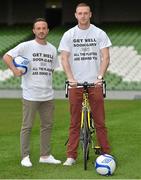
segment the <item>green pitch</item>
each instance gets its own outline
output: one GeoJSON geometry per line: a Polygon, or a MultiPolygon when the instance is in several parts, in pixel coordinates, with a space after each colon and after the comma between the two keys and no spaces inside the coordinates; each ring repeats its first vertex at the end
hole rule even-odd
{"type": "MultiPolygon", "coordinates": [[[[20,141],[19,137],[21,124],[22,114],[22,103],[20,99],[0,99],[0,179],[107,179],[107,177],[97,175],[92,163],[96,157],[91,150],[91,155],[88,166],[88,170],[86,171],[83,170],[83,166],[82,153],[80,148],[77,162],[74,166],[70,167],[65,167],[61,164],[62,165],[54,165],[40,164],[38,163],[39,157],[39,118],[37,114],[34,126],[32,131],[31,142],[31,159],[33,164],[33,168],[25,168],[20,166],[20,141]]],[[[108,178],[109,179],[137,179],[141,178],[140,168],[141,166],[140,146],[141,132],[141,100],[130,100],[132,101],[124,100],[106,100],[105,105],[107,124],[109,135],[109,137],[112,149],[112,153],[117,159],[117,168],[114,175],[108,178]]],[[[69,120],[69,115],[68,100],[55,100],[56,107],[55,112],[54,125],[52,137],[52,154],[57,158],[63,161],[66,159],[65,153],[66,148],[64,144],[66,141],[68,136],[69,120]]]]}

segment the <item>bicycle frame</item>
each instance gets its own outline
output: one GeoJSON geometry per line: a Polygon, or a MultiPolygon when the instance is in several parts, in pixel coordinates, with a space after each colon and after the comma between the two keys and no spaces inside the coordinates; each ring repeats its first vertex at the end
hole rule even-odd
{"type": "Polygon", "coordinates": [[[86,90],[84,90],[83,95],[82,109],[81,118],[81,129],[83,127],[84,121],[84,113],[83,113],[85,109],[88,113],[88,128],[90,128],[90,111],[88,99],[88,94],[86,90]]]}

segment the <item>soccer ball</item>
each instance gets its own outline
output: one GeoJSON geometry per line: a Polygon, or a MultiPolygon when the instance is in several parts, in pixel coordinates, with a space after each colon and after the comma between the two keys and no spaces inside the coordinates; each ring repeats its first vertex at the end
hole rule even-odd
{"type": "Polygon", "coordinates": [[[13,62],[16,67],[20,70],[22,70],[23,75],[27,73],[28,69],[29,61],[27,58],[21,56],[17,56],[17,57],[13,59],[13,62]]]}
{"type": "Polygon", "coordinates": [[[116,163],[113,157],[113,156],[107,154],[103,154],[103,155],[98,156],[95,162],[95,168],[97,173],[104,176],[104,175],[107,176],[112,175],[114,172],[116,168],[116,163]]]}

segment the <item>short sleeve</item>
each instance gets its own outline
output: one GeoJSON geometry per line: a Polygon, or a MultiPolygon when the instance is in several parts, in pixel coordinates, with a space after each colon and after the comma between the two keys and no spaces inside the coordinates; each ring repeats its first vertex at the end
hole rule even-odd
{"type": "Polygon", "coordinates": [[[71,39],[70,32],[68,31],[66,32],[65,32],[60,42],[58,50],[59,52],[64,51],[70,52],[71,50],[71,42],[70,44],[71,39]]]}
{"type": "Polygon", "coordinates": [[[100,49],[108,47],[110,47],[112,44],[109,38],[105,32],[103,31],[102,30],[100,34],[100,38],[99,41],[100,39],[99,45],[100,49]]]}
{"type": "Polygon", "coordinates": [[[54,48],[54,57],[52,67],[54,69],[59,67],[59,63],[58,59],[57,50],[58,49],[54,48]]]}
{"type": "Polygon", "coordinates": [[[21,43],[15,47],[7,52],[5,53],[7,54],[14,58],[20,55],[22,56],[23,55],[24,43],[21,43]]]}

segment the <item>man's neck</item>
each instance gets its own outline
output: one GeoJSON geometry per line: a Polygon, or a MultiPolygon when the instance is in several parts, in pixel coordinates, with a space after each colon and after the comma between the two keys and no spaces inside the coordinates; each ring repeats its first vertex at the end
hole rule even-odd
{"type": "Polygon", "coordinates": [[[40,44],[42,45],[46,45],[47,43],[45,39],[37,39],[36,37],[35,41],[40,44]]]}
{"type": "Polygon", "coordinates": [[[80,24],[79,22],[78,26],[80,29],[85,30],[89,28],[90,27],[90,23],[86,24],[80,24]]]}

